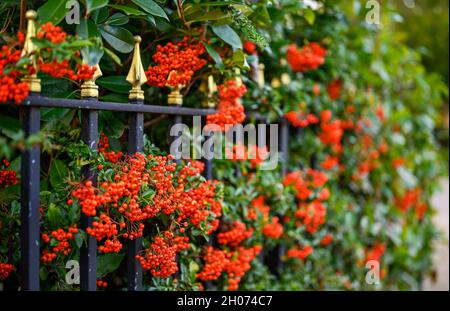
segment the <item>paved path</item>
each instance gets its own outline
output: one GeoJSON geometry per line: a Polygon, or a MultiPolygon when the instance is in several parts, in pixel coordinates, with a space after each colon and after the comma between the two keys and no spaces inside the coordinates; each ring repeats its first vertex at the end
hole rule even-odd
{"type": "Polygon", "coordinates": [[[434,284],[431,280],[426,280],[424,287],[425,290],[443,291],[449,291],[449,181],[448,179],[442,182],[442,191],[433,198],[433,204],[438,212],[435,217],[434,221],[443,233],[441,239],[437,242],[436,251],[433,257],[434,265],[437,272],[437,280],[434,284]]]}

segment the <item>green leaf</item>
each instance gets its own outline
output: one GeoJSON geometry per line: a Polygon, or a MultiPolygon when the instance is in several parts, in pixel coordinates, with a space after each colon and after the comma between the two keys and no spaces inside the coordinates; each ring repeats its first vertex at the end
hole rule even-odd
{"type": "Polygon", "coordinates": [[[104,132],[105,134],[106,135],[114,138],[118,138],[122,136],[125,129],[125,126],[123,122],[119,119],[117,115],[109,111],[102,111],[99,113],[100,127],[100,131],[104,132]]]}
{"type": "Polygon", "coordinates": [[[52,227],[58,227],[63,219],[63,216],[60,209],[53,203],[50,203],[48,209],[47,215],[50,223],[52,227]]]}
{"type": "Polygon", "coordinates": [[[205,12],[201,11],[202,12],[196,12],[196,13],[189,16],[185,16],[188,23],[192,23],[206,21],[220,20],[226,17],[222,10],[218,9],[209,12],[205,12]]]}
{"type": "Polygon", "coordinates": [[[108,5],[109,0],[86,0],[86,2],[87,12],[89,13],[95,10],[103,7],[107,5],[108,5]]]}
{"type": "Polygon", "coordinates": [[[220,38],[235,49],[242,49],[242,43],[240,38],[234,30],[228,25],[213,25],[212,28],[213,32],[220,38]]]}
{"type": "Polygon", "coordinates": [[[103,8],[93,11],[91,16],[93,21],[97,24],[103,23],[108,17],[109,16],[109,12],[108,7],[101,7],[103,8]]]}
{"type": "Polygon", "coordinates": [[[102,36],[113,48],[119,52],[124,53],[129,53],[133,50],[134,42],[134,38],[132,34],[126,29],[121,27],[115,27],[107,25],[99,25],[99,29],[102,36]]]}
{"type": "MultiPolygon", "coordinates": [[[[92,38],[99,38],[100,34],[99,30],[96,24],[91,20],[82,19],[77,27],[77,35],[84,40],[88,40],[92,38]]],[[[98,45],[94,45],[81,49],[82,56],[84,61],[88,63],[89,65],[93,66],[98,64],[104,53],[104,50],[98,45]]]]}
{"type": "Polygon", "coordinates": [[[5,129],[9,131],[16,132],[20,131],[22,127],[21,126],[20,122],[18,119],[14,118],[8,116],[0,115],[0,122],[2,131],[4,129],[5,129]]]}
{"type": "Polygon", "coordinates": [[[122,66],[122,64],[121,60],[119,56],[109,49],[107,48],[103,48],[103,49],[108,56],[117,64],[120,66],[122,66]]]}
{"type": "Polygon", "coordinates": [[[59,24],[64,18],[68,11],[66,7],[68,0],[49,0],[39,8],[37,12],[38,16],[39,23],[42,24],[49,22],[51,22],[55,25],[59,24]]]}
{"type": "Polygon", "coordinates": [[[309,23],[307,24],[313,25],[315,21],[316,16],[315,15],[314,11],[310,9],[306,9],[304,13],[305,20],[309,23]]]}
{"type": "Polygon", "coordinates": [[[128,94],[131,89],[131,87],[130,83],[126,81],[126,77],[124,76],[110,76],[106,77],[102,77],[97,80],[96,83],[103,88],[115,92],[115,93],[128,94]]]}
{"type": "Polygon", "coordinates": [[[125,254],[120,254],[110,253],[112,254],[107,254],[98,256],[97,259],[97,276],[99,277],[103,277],[109,273],[115,271],[119,267],[125,256],[125,254]]]}
{"type": "Polygon", "coordinates": [[[109,5],[109,7],[119,10],[123,12],[128,15],[134,15],[138,16],[145,15],[147,14],[135,8],[129,6],[121,5],[109,5]]]}
{"type": "Polygon", "coordinates": [[[223,67],[223,62],[218,52],[210,45],[204,42],[203,43],[209,55],[212,57],[216,64],[217,65],[220,67],[223,67]]]}
{"type": "Polygon", "coordinates": [[[238,49],[240,50],[236,50],[233,54],[233,60],[237,66],[241,69],[245,70],[249,70],[250,68],[250,66],[248,65],[246,56],[242,49],[238,49]]]}
{"type": "Polygon", "coordinates": [[[79,231],[79,232],[74,235],[75,241],[78,248],[81,248],[83,244],[85,237],[85,232],[80,230],[79,231]]]}
{"type": "Polygon", "coordinates": [[[129,22],[129,17],[121,13],[114,13],[106,22],[106,24],[113,26],[118,26],[126,24],[129,22]]]}
{"type": "Polygon", "coordinates": [[[51,161],[50,166],[50,172],[49,177],[50,183],[52,187],[57,188],[65,183],[69,174],[69,170],[64,162],[60,160],[56,159],[55,159],[51,161]]]}
{"type": "Polygon", "coordinates": [[[131,1],[140,7],[147,12],[155,16],[161,17],[167,19],[165,20],[169,20],[169,19],[167,15],[163,9],[156,3],[152,0],[133,0],[131,1]]]}

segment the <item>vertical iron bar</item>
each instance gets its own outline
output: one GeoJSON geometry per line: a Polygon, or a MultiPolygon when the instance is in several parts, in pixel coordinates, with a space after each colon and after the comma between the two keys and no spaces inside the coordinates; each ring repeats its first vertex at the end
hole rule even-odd
{"type": "MultiPolygon", "coordinates": [[[[212,180],[213,178],[213,159],[203,159],[205,166],[204,170],[203,175],[206,180],[212,180]]],[[[215,233],[210,234],[210,238],[207,242],[208,247],[209,246],[213,246],[214,243],[215,233]]],[[[211,290],[213,287],[213,285],[211,281],[209,281],[204,283],[207,290],[211,290]]],[[[210,139],[216,135],[212,132],[208,132],[205,136],[205,141],[210,139]]],[[[214,153],[214,146],[213,146],[210,151],[214,153]]]]}
{"type": "MultiPolygon", "coordinates": [[[[178,124],[182,124],[182,115],[174,115],[173,117],[172,126],[174,126],[178,124]]],[[[174,161],[177,163],[180,163],[181,161],[182,150],[178,150],[172,155],[176,158],[175,159],[174,161]]],[[[171,136],[170,139],[170,144],[171,144],[181,136],[171,136]]],[[[180,135],[182,135],[181,133],[180,135]]]]}
{"type": "MultiPolygon", "coordinates": [[[[21,241],[21,284],[23,290],[28,291],[36,291],[40,290],[39,274],[40,264],[39,229],[40,231],[40,214],[39,210],[40,206],[40,146],[32,146],[31,149],[23,150],[21,161],[21,231],[20,239],[21,241]]],[[[40,109],[36,107],[21,107],[20,112],[23,129],[26,137],[36,134],[40,131],[40,109]]],[[[39,95],[31,93],[30,97],[39,95]]]]}
{"type": "MultiPolygon", "coordinates": [[[[87,245],[83,244],[80,254],[80,271],[81,291],[95,291],[97,287],[96,285],[97,277],[97,243],[95,238],[87,234],[87,245]]],[[[91,150],[96,150],[98,147],[98,112],[93,110],[81,110],[81,124],[82,128],[81,135],[83,141],[88,145],[91,150]]],[[[84,179],[92,181],[94,185],[96,185],[97,179],[97,173],[95,168],[88,165],[82,168],[82,175],[84,179]]],[[[81,227],[84,231],[93,224],[93,218],[85,215],[81,212],[81,227]]],[[[95,98],[89,98],[94,101],[98,99],[95,98]]]]}
{"type": "MultiPolygon", "coordinates": [[[[289,125],[287,120],[283,119],[280,121],[279,144],[279,150],[281,154],[282,163],[281,172],[282,176],[284,176],[288,173],[289,163],[289,125]]],[[[279,275],[282,265],[281,257],[284,255],[285,249],[283,245],[278,245],[269,252],[267,258],[266,256],[266,261],[269,267],[270,271],[276,275],[279,275]]]]}
{"type": "Polygon", "coordinates": [[[282,175],[284,176],[288,173],[289,151],[289,147],[288,143],[289,139],[289,125],[287,120],[283,118],[281,121],[280,126],[280,149],[283,157],[282,162],[282,175]]]}
{"type": "MultiPolygon", "coordinates": [[[[127,250],[127,264],[128,272],[127,285],[129,291],[138,291],[142,290],[142,267],[136,259],[136,255],[142,250],[142,238],[140,237],[133,240],[128,241],[127,250]]],[[[128,152],[130,154],[134,154],[138,152],[142,152],[144,145],[144,113],[129,113],[129,132],[128,139],[129,137],[128,152]]],[[[130,100],[130,104],[144,105],[144,101],[140,99],[130,100]]]]}

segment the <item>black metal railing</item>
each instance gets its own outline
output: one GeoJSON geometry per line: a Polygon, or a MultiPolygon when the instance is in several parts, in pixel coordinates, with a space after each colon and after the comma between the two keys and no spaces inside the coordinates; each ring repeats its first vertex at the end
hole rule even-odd
{"type": "MultiPolygon", "coordinates": [[[[142,150],[144,142],[144,113],[172,115],[177,123],[181,122],[181,116],[206,116],[211,113],[215,113],[215,109],[208,109],[186,108],[178,106],[163,106],[145,105],[143,100],[132,100],[128,103],[99,102],[96,97],[81,99],[56,99],[43,97],[36,93],[32,93],[19,108],[23,129],[26,136],[37,134],[40,130],[40,108],[45,107],[77,109],[81,110],[81,137],[91,150],[96,150],[98,146],[99,135],[98,124],[98,110],[104,110],[128,113],[128,153],[133,154],[142,150]]],[[[37,144],[30,149],[23,151],[21,166],[21,209],[21,289],[34,291],[39,290],[40,249],[39,245],[40,229],[39,209],[40,205],[40,149],[37,144]]],[[[88,236],[87,241],[82,247],[80,255],[80,288],[84,291],[96,291],[97,251],[96,238],[88,236]]],[[[142,238],[128,242],[127,249],[127,288],[131,291],[137,291],[142,289],[142,270],[135,257],[142,248],[142,238]]],[[[285,120],[280,120],[280,140],[279,149],[283,174],[287,173],[287,164],[289,125],[285,120]]],[[[280,250],[265,255],[267,263],[273,271],[278,270],[280,266],[280,250]]],[[[83,178],[95,181],[97,172],[95,167],[82,167],[82,174],[83,178]]],[[[204,178],[213,179],[213,161],[204,159],[205,165],[204,178]]],[[[93,218],[81,215],[81,228],[84,230],[92,224],[93,218]]],[[[260,122],[268,122],[265,118],[256,114],[251,114],[253,120],[260,122]]]]}
{"type": "MultiPolygon", "coordinates": [[[[142,84],[146,82],[140,58],[139,48],[140,38],[136,37],[133,63],[127,80],[132,86],[128,103],[102,102],[98,101],[98,87],[94,82],[101,74],[99,67],[95,77],[81,85],[81,99],[59,99],[45,97],[40,95],[40,82],[36,75],[26,78],[30,86],[31,93],[20,106],[10,103],[9,106],[19,107],[22,127],[26,138],[39,133],[41,120],[40,109],[45,107],[56,108],[76,109],[81,111],[81,139],[94,151],[98,148],[99,136],[98,115],[99,111],[123,112],[128,114],[128,153],[133,154],[142,150],[144,143],[144,115],[149,114],[168,115],[172,117],[173,123],[181,123],[183,116],[205,116],[217,112],[213,108],[192,108],[182,107],[179,101],[180,93],[171,93],[173,104],[168,106],[144,105],[144,94],[141,89],[142,84]]],[[[34,145],[29,149],[23,150],[21,158],[21,231],[20,235],[21,251],[20,285],[22,290],[31,291],[38,291],[40,287],[39,277],[40,265],[40,172],[41,168],[40,161],[41,151],[39,145],[34,145]]],[[[80,249],[80,287],[82,291],[95,291],[97,286],[97,244],[95,238],[88,235],[87,241],[80,249]]],[[[127,288],[131,291],[138,291],[142,289],[142,268],[135,258],[142,247],[142,239],[136,239],[129,242],[127,246],[127,288]]],[[[279,136],[279,149],[282,166],[281,170],[283,175],[287,174],[288,168],[289,123],[284,119],[277,121],[280,127],[279,136]]],[[[262,256],[272,271],[280,270],[282,249],[278,249],[262,256]]],[[[256,112],[248,113],[247,123],[253,121],[265,125],[260,131],[267,131],[268,123],[267,117],[256,112]]],[[[97,167],[85,166],[82,170],[82,178],[96,181],[97,167]]],[[[209,180],[213,179],[213,161],[209,159],[202,159],[205,163],[204,177],[209,180]]],[[[85,230],[92,225],[93,218],[81,214],[81,228],[85,230]]],[[[259,76],[254,78],[261,82],[262,72],[259,76]]],[[[26,40],[31,40],[32,34],[26,40]]]]}

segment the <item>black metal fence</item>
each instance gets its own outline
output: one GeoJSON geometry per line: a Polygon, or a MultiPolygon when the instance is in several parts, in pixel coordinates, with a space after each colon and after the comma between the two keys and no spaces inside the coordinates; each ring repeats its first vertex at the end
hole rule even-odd
{"type": "MultiPolygon", "coordinates": [[[[205,109],[187,108],[179,106],[166,106],[144,105],[144,101],[140,99],[130,100],[129,104],[106,102],[101,102],[95,97],[80,99],[55,99],[43,97],[38,93],[32,93],[19,108],[22,126],[26,136],[37,134],[40,130],[40,108],[45,107],[77,109],[81,110],[81,138],[93,150],[97,149],[99,137],[98,124],[98,110],[104,110],[128,113],[128,153],[133,154],[142,150],[144,142],[144,113],[173,115],[175,122],[180,123],[182,116],[206,116],[211,113],[215,113],[215,109],[205,109]]],[[[28,150],[24,150],[21,159],[21,270],[21,289],[35,291],[39,290],[40,248],[39,244],[40,230],[39,208],[40,204],[40,147],[36,145],[28,150]]],[[[95,238],[88,236],[87,243],[82,246],[80,257],[80,286],[83,291],[96,291],[96,267],[97,247],[95,238]]],[[[142,247],[142,238],[128,242],[127,248],[128,290],[135,291],[142,289],[142,271],[140,265],[135,257],[142,247]]],[[[282,156],[282,171],[284,175],[287,171],[287,162],[289,130],[289,124],[283,119],[280,123],[279,151],[282,156]]],[[[96,167],[82,167],[82,177],[96,181],[96,167]]],[[[205,160],[205,178],[213,179],[213,160],[205,160]]],[[[270,255],[269,265],[276,270],[280,263],[279,251],[270,255]]],[[[93,218],[81,214],[81,228],[84,230],[92,224],[93,218]]],[[[266,122],[264,117],[254,114],[252,119],[266,122]]]]}
{"type": "MultiPolygon", "coordinates": [[[[170,94],[174,105],[165,106],[144,105],[144,94],[140,88],[145,81],[139,50],[140,37],[136,37],[136,41],[132,66],[127,80],[132,86],[129,103],[99,102],[98,97],[98,88],[95,84],[95,80],[100,74],[81,85],[81,99],[57,99],[40,96],[40,82],[36,75],[28,77],[25,81],[29,82],[31,93],[19,107],[22,126],[26,137],[39,133],[41,120],[40,111],[41,107],[77,109],[81,111],[81,137],[91,150],[97,150],[99,140],[98,119],[98,111],[124,112],[128,114],[128,153],[133,154],[142,150],[144,142],[144,114],[172,115],[174,123],[181,123],[183,116],[205,116],[217,112],[213,109],[199,109],[182,107],[179,102],[180,93],[170,94]]],[[[39,275],[40,267],[40,164],[41,149],[37,144],[31,148],[23,151],[21,158],[21,230],[20,234],[21,246],[21,290],[36,291],[40,289],[39,275]]],[[[95,291],[97,286],[97,244],[94,237],[88,236],[87,243],[83,244],[80,255],[80,287],[82,291],[95,291]]],[[[137,291],[142,289],[142,268],[135,258],[142,246],[142,239],[129,241],[127,248],[127,288],[131,291],[137,291]]],[[[279,149],[282,160],[282,173],[287,174],[289,126],[286,120],[282,119],[279,123],[279,149]]],[[[265,255],[272,271],[278,270],[280,263],[280,249],[273,253],[265,255]]],[[[87,166],[82,168],[82,176],[86,179],[96,180],[97,168],[87,166]]],[[[213,179],[213,160],[205,160],[205,166],[204,175],[206,179],[213,179]]],[[[93,218],[81,214],[81,229],[85,230],[92,225],[93,218]]],[[[256,113],[251,113],[251,119],[268,125],[266,117],[256,113]]],[[[27,40],[31,40],[35,33],[29,33],[33,26],[28,29],[27,40]]],[[[261,81],[261,72],[259,76],[252,76],[257,82],[261,81]]],[[[26,16],[36,16],[32,14],[26,16]]]]}

